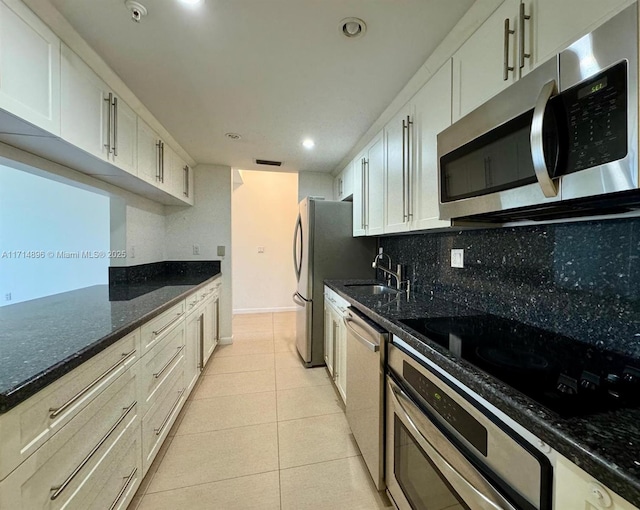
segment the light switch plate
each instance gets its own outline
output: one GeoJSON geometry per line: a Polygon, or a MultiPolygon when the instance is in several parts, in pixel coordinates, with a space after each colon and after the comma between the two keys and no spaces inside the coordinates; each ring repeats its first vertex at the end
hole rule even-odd
{"type": "Polygon", "coordinates": [[[451,249],[451,267],[456,268],[464,268],[464,249],[451,249]]]}

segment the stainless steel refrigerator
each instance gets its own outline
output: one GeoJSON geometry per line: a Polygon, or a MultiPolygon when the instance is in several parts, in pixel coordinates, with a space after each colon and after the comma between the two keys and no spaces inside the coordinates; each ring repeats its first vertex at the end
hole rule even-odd
{"type": "Polygon", "coordinates": [[[297,280],[297,289],[292,298],[297,306],[296,317],[296,342],[298,351],[307,367],[324,364],[324,305],[323,292],[325,279],[374,278],[374,271],[371,265],[375,256],[375,239],[363,237],[356,238],[352,237],[352,202],[327,201],[305,198],[299,203],[299,213],[294,232],[294,267],[297,280]]]}

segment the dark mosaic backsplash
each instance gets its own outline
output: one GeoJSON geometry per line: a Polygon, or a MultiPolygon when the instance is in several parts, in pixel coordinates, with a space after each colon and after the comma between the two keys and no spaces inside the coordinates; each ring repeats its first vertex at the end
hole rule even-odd
{"type": "Polygon", "coordinates": [[[486,312],[517,320],[609,349],[619,351],[640,358],[640,219],[621,219],[593,222],[584,222],[510,228],[443,232],[380,238],[380,244],[391,257],[394,264],[402,263],[417,292],[434,294],[486,312]],[[464,269],[450,268],[450,249],[464,248],[464,269]]]}

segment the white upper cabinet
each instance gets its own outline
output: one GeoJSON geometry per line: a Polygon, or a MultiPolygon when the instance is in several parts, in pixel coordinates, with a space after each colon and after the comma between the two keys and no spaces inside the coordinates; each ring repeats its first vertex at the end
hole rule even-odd
{"type": "Polygon", "coordinates": [[[415,140],[414,133],[414,111],[413,102],[408,102],[384,128],[384,136],[386,148],[386,157],[385,180],[386,187],[385,202],[385,213],[386,221],[384,231],[388,233],[400,232],[408,230],[411,219],[411,193],[414,162],[413,149],[415,140]]]}
{"type": "Polygon", "coordinates": [[[587,33],[625,7],[631,4],[632,0],[561,0],[532,0],[531,5],[531,20],[533,32],[526,30],[526,48],[531,48],[532,57],[536,65],[540,64],[547,60],[553,55],[587,33]],[[529,39],[531,32],[536,36],[531,40],[529,39]]]}
{"type": "Polygon", "coordinates": [[[353,196],[354,180],[354,162],[352,161],[334,179],[334,199],[341,201],[353,196]]]}
{"type": "Polygon", "coordinates": [[[365,176],[366,151],[364,151],[355,158],[351,164],[352,168],[353,180],[353,237],[366,235],[365,223],[364,220],[365,216],[364,212],[365,198],[365,185],[366,181],[365,176]]]}
{"type": "Polygon", "coordinates": [[[411,189],[412,197],[410,202],[411,224],[411,230],[420,230],[447,227],[451,225],[450,221],[439,220],[439,204],[437,142],[437,134],[448,127],[451,123],[451,61],[447,61],[431,78],[427,84],[421,89],[413,99],[414,109],[413,131],[415,134],[414,173],[411,177],[412,184],[411,189]]]}
{"type": "Polygon", "coordinates": [[[165,146],[165,161],[169,169],[166,179],[168,186],[167,191],[176,197],[190,204],[193,204],[193,177],[192,170],[182,158],[170,147],[165,146]]]}
{"type": "Polygon", "coordinates": [[[141,119],[138,119],[137,128],[137,173],[138,177],[152,184],[159,186],[161,181],[160,168],[160,146],[161,140],[155,131],[145,122],[141,119]]]}
{"type": "Polygon", "coordinates": [[[457,120],[473,110],[517,80],[519,69],[517,64],[519,25],[518,21],[520,0],[506,0],[478,29],[460,48],[453,56],[453,119],[457,120]]]}
{"type": "Polygon", "coordinates": [[[384,233],[384,197],[385,189],[384,185],[385,175],[385,160],[384,141],[382,132],[374,138],[367,150],[365,164],[365,183],[364,224],[367,235],[380,235],[384,233]]]}
{"type": "Polygon", "coordinates": [[[127,104],[115,95],[112,91],[76,54],[63,44],[62,49],[61,109],[61,135],[63,139],[93,155],[110,162],[127,172],[135,175],[137,171],[137,115],[127,104]]]}
{"type": "MultiPolygon", "coordinates": [[[[57,136],[60,134],[60,42],[54,33],[21,2],[13,0],[6,3],[0,1],[0,108],[24,120],[57,136]]],[[[2,126],[4,132],[18,132],[13,131],[2,126]]]]}

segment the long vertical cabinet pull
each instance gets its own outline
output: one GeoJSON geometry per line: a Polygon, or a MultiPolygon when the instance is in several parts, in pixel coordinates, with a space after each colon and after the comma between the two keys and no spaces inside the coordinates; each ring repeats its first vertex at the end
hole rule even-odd
{"type": "Polygon", "coordinates": [[[413,216],[412,179],[412,166],[413,161],[412,156],[411,131],[413,124],[410,116],[408,114],[406,121],[406,133],[407,140],[406,145],[407,177],[407,186],[406,190],[407,200],[407,216],[406,220],[410,221],[413,216]]]}
{"type": "MultiPolygon", "coordinates": [[[[525,65],[525,59],[531,58],[531,53],[525,53],[525,21],[530,21],[532,16],[525,13],[525,5],[522,1],[520,4],[519,25],[519,39],[520,37],[519,46],[519,65],[520,69],[523,69],[525,65]]],[[[530,41],[532,40],[530,37],[530,41]]]]}
{"type": "Polygon", "coordinates": [[[406,142],[408,126],[404,118],[402,121],[403,130],[402,133],[402,175],[403,197],[403,221],[407,221],[408,216],[407,209],[406,197],[407,193],[406,174],[406,147],[407,143],[406,142]]]}
{"type": "Polygon", "coordinates": [[[185,197],[189,197],[189,166],[185,165],[183,168],[184,183],[183,190],[183,194],[185,197]]]}
{"type": "Polygon", "coordinates": [[[161,142],[159,139],[156,144],[157,152],[157,160],[156,175],[156,179],[158,182],[162,182],[161,167],[161,142]]]}
{"type": "Polygon", "coordinates": [[[118,157],[118,134],[117,136],[118,130],[118,99],[115,95],[113,98],[113,152],[114,156],[118,157]]]}
{"type": "Polygon", "coordinates": [[[509,77],[509,72],[513,72],[515,70],[514,67],[509,65],[509,41],[510,35],[514,35],[515,31],[510,29],[510,19],[506,17],[504,24],[504,56],[503,79],[505,81],[507,81],[509,77]]]}
{"type": "Polygon", "coordinates": [[[364,231],[365,228],[365,160],[364,156],[361,160],[361,226],[364,231]]]}
{"type": "Polygon", "coordinates": [[[365,159],[364,163],[365,167],[365,176],[366,180],[365,191],[366,189],[365,198],[366,199],[365,206],[365,229],[369,229],[369,223],[368,225],[369,219],[369,189],[370,185],[369,176],[369,160],[365,159]]]}
{"type": "Polygon", "coordinates": [[[162,183],[164,183],[165,175],[165,167],[164,148],[164,142],[161,142],[161,175],[162,183]]]}
{"type": "Polygon", "coordinates": [[[107,116],[108,114],[107,123],[107,143],[103,145],[106,149],[109,155],[112,151],[111,141],[112,123],[112,110],[113,94],[109,93],[107,98],[104,98],[104,101],[108,103],[107,116]]]}
{"type": "Polygon", "coordinates": [[[204,312],[199,316],[198,321],[199,325],[198,326],[199,342],[198,340],[199,348],[199,358],[198,367],[201,372],[204,368],[204,312]]]}

